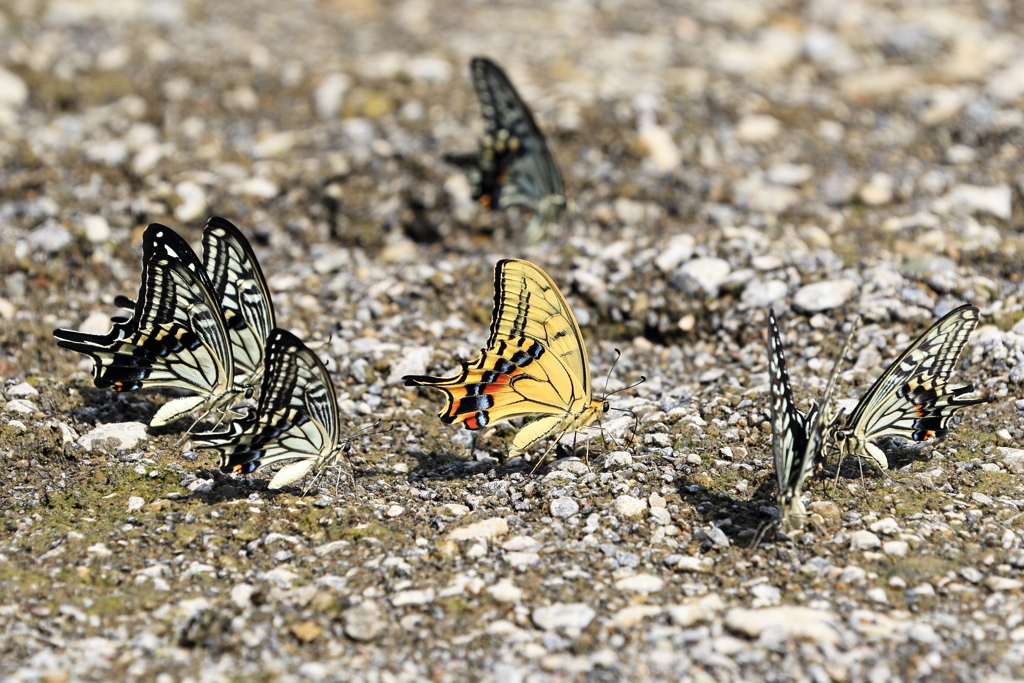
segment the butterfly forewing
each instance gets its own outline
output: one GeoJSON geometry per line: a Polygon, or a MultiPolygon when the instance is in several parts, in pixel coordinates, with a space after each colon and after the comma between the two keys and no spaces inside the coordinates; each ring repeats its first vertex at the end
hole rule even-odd
{"type": "MultiPolygon", "coordinates": [[[[799,505],[800,490],[813,465],[813,455],[808,448],[808,420],[797,408],[794,401],[779,330],[773,312],[770,308],[768,318],[769,342],[768,350],[769,368],[769,379],[773,453],[778,487],[778,498],[781,515],[786,522],[792,508],[799,505]]],[[[815,419],[817,423],[817,409],[813,408],[815,419]]]]}
{"type": "Polygon", "coordinates": [[[165,226],[152,223],[143,235],[144,250],[142,283],[132,318],[118,320],[107,335],[91,335],[69,330],[56,330],[54,334],[60,346],[88,355],[94,359],[93,377],[97,387],[123,391],[144,388],[176,388],[194,391],[198,396],[175,399],[161,408],[150,423],[155,426],[171,422],[194,410],[210,410],[230,401],[233,396],[232,357],[222,314],[207,277],[193,251],[181,237],[165,226]]]}
{"type": "Polygon", "coordinates": [[[203,263],[210,282],[221,305],[232,350],[235,382],[243,388],[258,385],[263,371],[266,339],[275,325],[275,316],[270,293],[260,266],[246,238],[232,223],[214,216],[208,221],[203,238],[203,263]]]}
{"type": "Polygon", "coordinates": [[[222,472],[251,473],[277,463],[288,463],[271,482],[270,488],[279,488],[293,482],[314,467],[318,469],[332,463],[340,453],[340,428],[335,392],[328,372],[319,358],[294,335],[284,330],[274,329],[268,339],[266,367],[257,407],[226,431],[198,434],[194,437],[197,447],[213,449],[220,455],[222,472]]]}
{"type": "Polygon", "coordinates": [[[593,399],[587,355],[579,327],[563,296],[550,278],[538,267],[525,261],[509,259],[498,262],[495,271],[495,299],[489,344],[473,362],[463,364],[462,371],[450,377],[404,376],[405,384],[427,386],[443,391],[447,400],[439,416],[446,423],[462,422],[468,429],[477,429],[506,420],[527,415],[546,416],[524,427],[513,440],[512,455],[518,454],[546,437],[586,426],[608,407],[605,401],[593,399]]]}
{"type": "Polygon", "coordinates": [[[850,453],[869,459],[882,469],[887,469],[888,463],[884,453],[869,441],[884,436],[898,436],[917,442],[944,435],[955,412],[965,407],[984,402],[984,399],[959,399],[962,395],[974,392],[973,384],[955,388],[948,387],[948,380],[979,320],[979,310],[972,305],[966,304],[950,312],[934,324],[893,362],[860,400],[852,413],[836,428],[836,437],[843,455],[850,453]]]}

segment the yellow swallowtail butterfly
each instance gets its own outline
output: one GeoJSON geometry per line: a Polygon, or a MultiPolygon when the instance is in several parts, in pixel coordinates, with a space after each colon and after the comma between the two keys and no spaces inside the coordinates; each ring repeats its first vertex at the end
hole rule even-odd
{"type": "Polygon", "coordinates": [[[519,456],[545,438],[587,426],[610,407],[606,400],[594,398],[586,350],[579,326],[565,299],[549,276],[537,266],[524,260],[506,259],[496,263],[494,304],[490,334],[486,347],[475,361],[463,363],[461,371],[450,377],[411,375],[403,377],[406,386],[428,386],[444,393],[447,401],[439,416],[445,424],[460,422],[470,429],[478,429],[520,416],[537,415],[541,417],[522,428],[513,439],[510,456],[519,456]]]}

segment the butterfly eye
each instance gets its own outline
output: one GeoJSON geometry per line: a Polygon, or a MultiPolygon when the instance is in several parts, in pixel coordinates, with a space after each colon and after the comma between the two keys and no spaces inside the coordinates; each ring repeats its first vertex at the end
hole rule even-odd
{"type": "Polygon", "coordinates": [[[840,430],[835,432],[835,439],[840,442],[845,440],[846,436],[845,432],[840,430]]]}
{"type": "Polygon", "coordinates": [[[610,408],[610,404],[609,401],[604,401],[602,408],[602,412],[608,412],[610,408]]]}

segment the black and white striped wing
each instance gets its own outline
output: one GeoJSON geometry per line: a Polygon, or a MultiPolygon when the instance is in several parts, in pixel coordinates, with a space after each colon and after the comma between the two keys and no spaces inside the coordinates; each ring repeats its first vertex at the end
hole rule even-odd
{"type": "Polygon", "coordinates": [[[223,218],[213,217],[207,222],[203,237],[203,264],[223,312],[234,363],[234,381],[243,393],[247,393],[260,384],[264,368],[266,340],[275,325],[275,315],[269,289],[259,264],[247,239],[233,224],[223,218]]]}
{"type": "Polygon", "coordinates": [[[144,233],[142,283],[132,317],[118,318],[107,335],[92,335],[70,330],[55,330],[54,335],[59,346],[88,355],[94,360],[93,376],[96,387],[122,391],[141,389],[174,388],[192,391],[197,395],[175,399],[162,406],[150,423],[154,426],[168,424],[195,410],[209,411],[233,400],[232,356],[222,314],[202,265],[189,245],[171,229],[158,224],[151,224],[144,233]]]}
{"type": "Polygon", "coordinates": [[[784,525],[802,526],[805,511],[800,499],[802,486],[814,467],[814,452],[811,439],[820,446],[821,438],[819,405],[815,404],[806,416],[797,409],[793,397],[779,330],[773,312],[769,307],[768,320],[768,340],[769,380],[773,454],[778,487],[777,499],[780,517],[784,525]]]}
{"type": "Polygon", "coordinates": [[[269,484],[269,489],[278,489],[293,483],[312,469],[318,469],[333,463],[341,453],[340,430],[335,391],[326,368],[316,355],[296,336],[282,329],[274,329],[268,338],[266,367],[257,407],[231,425],[227,431],[196,434],[192,440],[196,447],[213,449],[219,454],[221,472],[247,474],[284,462],[269,484]]]}
{"type": "Polygon", "coordinates": [[[485,125],[485,133],[479,153],[474,155],[446,155],[446,160],[463,168],[473,185],[474,197],[490,208],[525,207],[535,212],[542,223],[559,220],[567,205],[561,175],[548,147],[545,137],[536,124],[531,113],[502,69],[489,59],[478,57],[470,61],[473,83],[480,101],[485,125]]]}
{"type": "Polygon", "coordinates": [[[979,321],[979,308],[966,304],[955,309],[936,322],[893,362],[860,400],[854,410],[836,431],[836,438],[844,452],[868,458],[882,469],[889,467],[886,456],[871,440],[886,436],[899,436],[916,442],[944,435],[955,412],[967,406],[983,403],[985,399],[964,399],[958,398],[975,390],[972,384],[951,388],[948,381],[958,362],[964,348],[979,321]]]}

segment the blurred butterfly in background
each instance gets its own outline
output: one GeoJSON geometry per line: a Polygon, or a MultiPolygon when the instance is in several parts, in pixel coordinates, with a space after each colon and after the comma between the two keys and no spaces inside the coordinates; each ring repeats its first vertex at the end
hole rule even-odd
{"type": "Polygon", "coordinates": [[[868,460],[884,471],[889,467],[886,455],[872,440],[887,436],[897,436],[918,442],[944,436],[955,413],[965,407],[986,402],[986,399],[958,399],[962,395],[974,392],[973,384],[950,389],[948,381],[971,335],[979,321],[979,309],[971,304],[965,304],[949,312],[929,328],[889,366],[862,397],[849,417],[838,419],[832,430],[841,456],[852,455],[868,460]]]}
{"type": "Polygon", "coordinates": [[[96,386],[124,392],[139,389],[175,388],[193,391],[197,396],[177,398],[161,407],[151,421],[151,426],[167,425],[193,411],[208,412],[231,405],[244,396],[250,396],[262,377],[265,338],[274,324],[274,312],[265,279],[248,242],[238,229],[226,220],[213,217],[204,229],[204,261],[201,265],[192,248],[172,229],[153,223],[143,235],[143,279],[137,302],[123,296],[115,297],[115,304],[132,311],[132,315],[112,317],[113,328],[105,335],[92,335],[70,330],[56,330],[54,334],[60,346],[91,356],[94,361],[93,375],[96,386]]]}
{"type": "Polygon", "coordinates": [[[444,159],[464,170],[472,187],[473,198],[492,210],[518,205],[534,212],[525,237],[530,244],[542,238],[545,225],[561,220],[568,208],[561,175],[546,142],[531,113],[501,68],[488,58],[478,57],[471,60],[472,79],[480,101],[485,130],[478,153],[465,155],[447,154],[444,159]]]}
{"type": "Polygon", "coordinates": [[[336,462],[349,449],[349,441],[340,439],[340,422],[335,391],[327,369],[317,356],[296,335],[281,329],[274,329],[270,334],[267,347],[266,368],[255,410],[250,407],[245,416],[233,422],[226,431],[194,434],[192,444],[198,448],[215,450],[220,458],[220,470],[225,473],[246,474],[262,470],[273,465],[284,463],[271,479],[268,488],[274,490],[290,485],[312,470],[319,470],[336,462]]]}
{"type": "Polygon", "coordinates": [[[411,375],[403,377],[406,386],[429,386],[444,393],[446,401],[439,417],[445,424],[460,423],[472,430],[526,415],[542,415],[539,419],[524,426],[514,437],[509,457],[522,455],[543,439],[583,428],[609,409],[608,401],[594,398],[586,350],[579,326],[565,299],[549,276],[537,266],[523,260],[505,259],[496,263],[494,305],[489,339],[480,356],[472,362],[463,362],[461,371],[450,377],[411,375]]]}
{"type": "Polygon", "coordinates": [[[779,331],[773,310],[768,308],[768,345],[769,379],[773,453],[778,489],[776,501],[783,530],[803,528],[807,514],[801,498],[802,487],[808,476],[822,465],[824,458],[824,432],[835,416],[831,404],[840,369],[851,346],[858,322],[855,321],[831,373],[821,400],[813,402],[806,415],[796,409],[779,331]]]}

